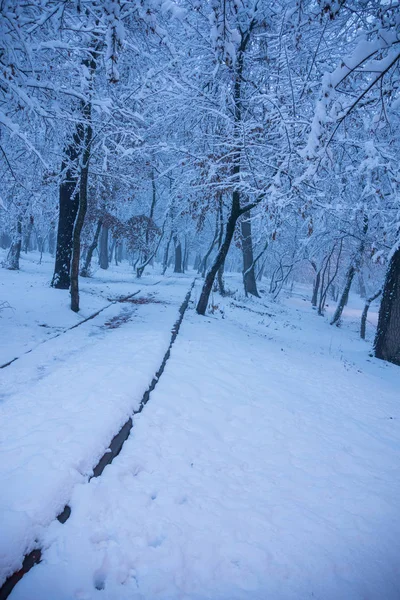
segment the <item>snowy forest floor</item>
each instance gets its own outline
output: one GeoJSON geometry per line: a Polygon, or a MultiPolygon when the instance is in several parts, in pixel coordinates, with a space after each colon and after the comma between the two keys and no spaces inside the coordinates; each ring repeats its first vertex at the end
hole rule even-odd
{"type": "MultiPolygon", "coordinates": [[[[1,463],[0,468],[0,581],[20,567],[23,554],[38,544],[44,549],[41,562],[19,582],[10,596],[11,600],[178,600],[362,600],[398,600],[400,596],[400,498],[399,368],[370,357],[370,344],[360,340],[358,334],[362,300],[352,295],[341,328],[332,327],[310,308],[309,288],[299,285],[277,303],[262,299],[245,299],[240,291],[232,298],[213,297],[214,313],[200,318],[193,309],[202,282],[196,284],[190,305],[162,377],[143,412],[134,418],[133,429],[121,452],[100,478],[87,480],[113,436],[138,405],[168,347],[171,329],[195,274],[165,277],[150,273],[136,281],[128,264],[97,272],[91,280],[82,280],[82,311],[77,316],[68,309],[68,293],[48,288],[52,264],[46,257],[40,266],[35,254],[23,258],[20,272],[1,272],[0,299],[12,305],[0,313],[1,342],[0,363],[22,356],[0,372],[1,463]],[[40,342],[81,320],[118,297],[135,293],[134,302],[116,303],[85,324],[48,341],[40,342]],[[54,519],[67,502],[72,507],[71,518],[63,525],[54,519]]],[[[240,276],[227,276],[228,288],[240,287],[240,276]]],[[[369,320],[376,323],[376,311],[372,308],[369,320]]]]}

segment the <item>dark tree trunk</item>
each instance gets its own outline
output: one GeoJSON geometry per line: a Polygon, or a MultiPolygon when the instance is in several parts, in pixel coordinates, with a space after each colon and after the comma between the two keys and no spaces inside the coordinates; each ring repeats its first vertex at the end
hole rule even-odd
{"type": "Polygon", "coordinates": [[[95,250],[98,244],[98,241],[102,225],[102,218],[100,218],[97,223],[97,224],[93,240],[90,246],[89,246],[84,265],[81,271],[81,277],[90,277],[90,270],[92,257],[95,250]]]}
{"type": "MultiPolygon", "coordinates": [[[[236,225],[239,218],[244,212],[240,206],[240,190],[237,188],[233,190],[229,218],[226,226],[224,239],[219,249],[212,265],[206,275],[196,310],[198,314],[205,315],[207,308],[210,294],[218,271],[225,261],[233,238],[236,225]]],[[[241,148],[239,140],[242,134],[240,125],[242,120],[241,86],[244,62],[244,55],[248,43],[250,39],[250,34],[251,30],[247,30],[246,34],[242,34],[241,42],[238,48],[234,86],[234,138],[238,141],[238,145],[233,148],[232,180],[238,186],[240,181],[241,161],[241,148]]]]}
{"type": "Polygon", "coordinates": [[[80,196],[79,208],[73,233],[73,248],[71,268],[71,310],[75,312],[79,312],[79,276],[80,254],[81,245],[80,238],[87,210],[88,173],[89,168],[90,152],[90,148],[92,137],[92,128],[90,124],[91,116],[91,106],[87,104],[84,108],[83,113],[87,120],[88,124],[85,129],[84,148],[82,166],[80,176],[80,189],[79,198],[80,196]]]}
{"type": "Polygon", "coordinates": [[[226,228],[224,240],[218,251],[213,264],[207,273],[196,309],[197,313],[204,316],[207,309],[209,298],[217,272],[224,263],[229,250],[234,233],[237,220],[240,216],[240,199],[239,192],[235,190],[233,194],[231,211],[226,228]]]}
{"type": "Polygon", "coordinates": [[[355,266],[351,265],[347,271],[345,281],[345,285],[341,295],[333,317],[331,321],[331,325],[335,324],[339,324],[341,319],[342,313],[348,301],[349,294],[352,283],[356,271],[355,266]]]}
{"type": "Polygon", "coordinates": [[[376,357],[393,363],[400,366],[400,246],[393,254],[390,260],[383,288],[382,298],[379,313],[378,324],[374,346],[376,357]]]}
{"type": "Polygon", "coordinates": [[[78,165],[79,151],[81,143],[81,126],[78,125],[74,134],[72,143],[66,148],[65,152],[66,158],[63,162],[61,170],[65,175],[60,185],[59,192],[59,214],[57,238],[55,267],[51,285],[56,288],[61,289],[68,289],[70,285],[70,268],[72,248],[72,242],[74,225],[79,205],[78,172],[78,165]]]}
{"type": "Polygon", "coordinates": [[[217,213],[216,220],[216,226],[214,236],[210,246],[205,255],[203,259],[199,268],[200,271],[201,269],[202,277],[205,277],[206,272],[207,268],[208,259],[212,252],[216,243],[217,243],[219,231],[220,229],[220,220],[219,213],[217,213]]]}
{"type": "Polygon", "coordinates": [[[54,257],[55,249],[55,232],[52,224],[48,237],[48,250],[52,257],[53,255],[54,257]]]}
{"type": "Polygon", "coordinates": [[[223,262],[219,268],[217,274],[218,290],[221,295],[222,296],[226,296],[226,292],[224,284],[224,276],[223,278],[224,273],[225,261],[223,261],[223,262]]]}
{"type": "Polygon", "coordinates": [[[313,307],[317,307],[318,301],[318,294],[320,285],[321,275],[321,269],[318,270],[315,262],[311,260],[311,264],[316,274],[313,286],[313,291],[311,303],[313,307]]]}
{"type": "Polygon", "coordinates": [[[333,317],[331,321],[331,325],[335,324],[339,324],[341,319],[342,313],[348,301],[349,294],[354,275],[356,271],[355,266],[351,265],[346,273],[345,284],[344,288],[341,295],[333,317]]]}
{"type": "Polygon", "coordinates": [[[169,249],[173,234],[171,233],[166,246],[164,253],[163,261],[163,265],[162,274],[165,275],[165,273],[168,267],[169,261],[169,249]]]}
{"type": "Polygon", "coordinates": [[[30,216],[28,225],[24,241],[24,251],[26,255],[29,249],[31,237],[32,232],[34,223],[34,217],[30,216]]]}
{"type": "Polygon", "coordinates": [[[175,235],[174,239],[175,247],[175,258],[174,269],[174,273],[182,273],[182,248],[181,243],[175,235]]]}
{"type": "Polygon", "coordinates": [[[196,270],[198,270],[201,262],[201,258],[199,254],[196,254],[195,260],[193,265],[193,269],[196,270]]]}
{"type": "Polygon", "coordinates": [[[259,298],[255,275],[253,249],[250,215],[250,211],[241,221],[242,252],[243,258],[243,278],[244,288],[246,296],[250,294],[259,298]]]}
{"type": "Polygon", "coordinates": [[[184,274],[186,272],[189,260],[189,246],[187,237],[185,234],[185,242],[183,256],[183,270],[184,274]]]}
{"type": "Polygon", "coordinates": [[[361,268],[358,273],[358,279],[359,291],[361,298],[366,299],[367,297],[367,295],[365,283],[363,275],[361,268]]]}
{"type": "Polygon", "coordinates": [[[8,270],[19,270],[19,263],[21,251],[22,243],[22,225],[20,220],[18,220],[17,225],[16,234],[8,253],[5,265],[8,270]]]}
{"type": "Polygon", "coordinates": [[[109,267],[109,252],[108,248],[109,232],[109,228],[103,224],[101,231],[99,249],[99,266],[106,271],[109,267]]]}
{"type": "Polygon", "coordinates": [[[116,244],[116,240],[112,238],[111,246],[109,254],[109,264],[113,263],[112,262],[112,260],[114,253],[116,244]]]}
{"type": "Polygon", "coordinates": [[[373,301],[379,297],[382,292],[382,288],[380,288],[377,292],[367,299],[367,300],[364,307],[361,318],[360,331],[360,335],[361,339],[365,339],[366,333],[366,324],[368,312],[369,311],[370,305],[373,301]]]}
{"type": "Polygon", "coordinates": [[[121,241],[118,245],[118,252],[116,252],[116,261],[117,259],[119,263],[121,263],[123,258],[123,241],[121,241]]]}

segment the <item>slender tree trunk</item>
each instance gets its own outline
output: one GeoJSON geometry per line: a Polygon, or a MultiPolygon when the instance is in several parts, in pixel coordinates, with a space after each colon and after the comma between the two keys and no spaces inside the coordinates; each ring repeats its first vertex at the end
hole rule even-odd
{"type": "Polygon", "coordinates": [[[335,324],[339,324],[341,319],[342,313],[348,301],[349,294],[351,286],[356,270],[354,265],[350,265],[350,266],[346,274],[345,285],[340,298],[333,317],[331,321],[331,325],[335,324]]]}
{"type": "Polygon", "coordinates": [[[348,301],[349,293],[355,273],[359,270],[362,263],[365,246],[365,237],[367,233],[369,224],[368,217],[364,213],[363,218],[363,231],[362,229],[363,237],[359,246],[357,254],[353,260],[352,264],[349,267],[346,276],[345,286],[332,319],[331,324],[339,324],[343,310],[348,301]]]}
{"type": "Polygon", "coordinates": [[[365,283],[361,267],[358,272],[358,281],[360,296],[365,299],[367,298],[367,295],[365,283]]]}
{"type": "Polygon", "coordinates": [[[393,254],[390,260],[383,288],[382,298],[379,312],[378,325],[374,345],[375,357],[400,365],[400,245],[393,254]]]}
{"type": "Polygon", "coordinates": [[[83,227],[87,209],[88,176],[90,155],[90,148],[92,137],[92,128],[90,123],[91,119],[91,104],[85,106],[83,113],[88,123],[85,129],[84,148],[82,159],[82,166],[80,176],[79,208],[73,233],[73,249],[71,267],[71,309],[75,312],[79,312],[79,275],[80,253],[81,245],[80,238],[83,227]]]}
{"type": "Polygon", "coordinates": [[[61,289],[68,289],[70,285],[70,268],[72,248],[72,242],[74,225],[79,205],[78,172],[78,165],[79,151],[81,143],[81,126],[78,125],[74,134],[72,143],[66,148],[65,152],[66,158],[62,165],[61,171],[66,173],[59,187],[59,213],[57,237],[55,267],[51,285],[56,288],[61,289]]]}
{"type": "Polygon", "coordinates": [[[251,227],[250,212],[242,218],[241,223],[242,250],[243,260],[243,278],[244,288],[246,296],[250,294],[259,298],[255,276],[254,263],[253,248],[251,227]]]}
{"type": "Polygon", "coordinates": [[[55,250],[55,233],[53,225],[51,225],[51,227],[48,238],[48,250],[51,256],[54,256],[55,250]]]}
{"type": "Polygon", "coordinates": [[[116,262],[118,259],[118,263],[121,263],[123,258],[123,241],[120,241],[119,245],[118,243],[118,252],[116,252],[116,262]]]}
{"type": "Polygon", "coordinates": [[[311,303],[313,307],[316,307],[318,303],[318,293],[320,284],[321,274],[321,269],[318,270],[316,263],[313,261],[311,261],[311,264],[316,274],[313,286],[313,291],[311,303]]]}
{"type": "Polygon", "coordinates": [[[173,234],[171,233],[166,246],[163,259],[163,264],[162,275],[165,275],[165,273],[168,267],[169,259],[169,250],[170,244],[172,240],[173,234]]]}
{"type": "Polygon", "coordinates": [[[195,262],[194,260],[193,268],[194,270],[198,270],[199,266],[201,262],[201,258],[199,254],[197,253],[195,257],[195,262]]]}
{"type": "Polygon", "coordinates": [[[174,238],[175,248],[175,256],[174,273],[182,273],[182,248],[181,243],[178,239],[176,235],[174,238]]]}
{"type": "Polygon", "coordinates": [[[207,266],[208,259],[212,252],[217,241],[218,237],[218,233],[220,229],[220,225],[219,221],[220,221],[219,213],[217,213],[216,222],[216,226],[214,236],[210,246],[206,253],[200,266],[202,274],[202,277],[205,277],[207,266]]]}
{"type": "Polygon", "coordinates": [[[228,253],[235,229],[236,223],[240,215],[240,198],[239,193],[236,189],[233,193],[231,211],[226,228],[224,240],[215,257],[213,264],[207,273],[196,309],[197,313],[204,316],[207,309],[209,298],[217,272],[224,262],[228,253]]]}
{"type": "Polygon", "coordinates": [[[366,333],[366,325],[367,317],[370,306],[371,303],[380,296],[382,292],[382,288],[380,288],[377,292],[367,299],[367,300],[364,307],[361,318],[360,331],[360,335],[361,339],[365,339],[366,333]]]}
{"type": "Polygon", "coordinates": [[[29,249],[31,237],[32,232],[34,223],[34,217],[30,215],[28,225],[24,241],[24,251],[26,255],[29,249]]]}
{"type": "Polygon", "coordinates": [[[22,224],[20,218],[17,222],[17,226],[15,238],[13,240],[6,259],[5,265],[8,270],[19,270],[19,263],[21,251],[22,243],[22,224]]]}
{"type": "Polygon", "coordinates": [[[226,291],[224,283],[224,276],[223,278],[224,272],[225,262],[224,260],[218,270],[217,274],[218,290],[221,295],[222,296],[226,296],[226,291]]]}
{"type": "Polygon", "coordinates": [[[90,246],[89,246],[84,265],[81,271],[81,277],[90,277],[90,270],[92,258],[94,252],[98,244],[98,241],[102,225],[102,218],[99,218],[97,223],[95,232],[93,240],[90,246]]]}
{"type": "Polygon", "coordinates": [[[101,231],[99,249],[99,266],[106,271],[109,267],[109,252],[108,248],[109,232],[109,228],[103,224],[101,231]]]}
{"type": "Polygon", "coordinates": [[[112,237],[111,247],[109,253],[109,264],[113,263],[112,262],[113,257],[115,249],[116,244],[116,240],[112,237]]]}

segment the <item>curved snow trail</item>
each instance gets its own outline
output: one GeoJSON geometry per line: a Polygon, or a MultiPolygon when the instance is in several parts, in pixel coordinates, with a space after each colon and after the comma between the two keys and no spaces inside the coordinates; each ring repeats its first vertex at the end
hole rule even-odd
{"type": "MultiPolygon", "coordinates": [[[[188,314],[148,409],[134,421],[134,430],[117,459],[96,479],[74,488],[71,519],[63,526],[54,521],[45,534],[43,561],[16,586],[10,600],[307,600],[397,600],[400,596],[400,515],[398,510],[400,449],[399,425],[397,420],[400,373],[394,368],[369,363],[362,345],[362,367],[331,355],[330,331],[323,322],[294,313],[289,317],[281,314],[266,327],[257,315],[248,317],[249,331],[232,321],[238,309],[226,310],[224,321],[188,314]]],[[[359,353],[360,344],[344,337],[344,357],[359,353]]]]}
{"type": "MultiPolygon", "coordinates": [[[[165,349],[171,345],[171,325],[176,324],[176,313],[181,303],[183,289],[187,290],[187,278],[182,278],[173,290],[167,285],[158,286],[155,297],[131,308],[124,308],[123,318],[130,317],[117,329],[103,331],[91,346],[71,353],[64,363],[59,361],[28,390],[6,400],[0,407],[0,417],[13,424],[10,430],[1,432],[3,456],[0,472],[1,491],[0,498],[1,523],[0,554],[0,573],[2,581],[21,566],[23,555],[39,544],[43,531],[62,509],[69,498],[74,485],[87,479],[109,444],[112,437],[131,414],[142,409],[143,399],[148,397],[149,383],[165,357],[165,349]]],[[[10,585],[5,587],[0,597],[7,597],[10,585]]],[[[70,344],[73,345],[73,335],[69,333],[70,344]]],[[[173,329],[172,338],[177,334],[173,329]]]]}

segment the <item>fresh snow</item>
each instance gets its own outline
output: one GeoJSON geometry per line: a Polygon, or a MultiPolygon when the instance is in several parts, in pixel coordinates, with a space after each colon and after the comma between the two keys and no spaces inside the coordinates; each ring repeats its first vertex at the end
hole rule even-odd
{"type": "MultiPolygon", "coordinates": [[[[138,282],[125,266],[103,274],[115,296],[141,289],[140,297],[152,295],[164,304],[114,305],[94,320],[41,345],[1,372],[6,392],[1,405],[4,456],[1,463],[1,512],[7,515],[2,528],[2,572],[15,568],[22,552],[36,541],[44,549],[42,559],[15,587],[10,600],[157,600],[339,600],[397,600],[400,596],[400,498],[399,368],[369,356],[370,345],[357,337],[362,300],[352,295],[340,329],[328,325],[330,306],[326,318],[318,317],[309,304],[309,288],[298,286],[279,303],[254,299],[213,297],[214,314],[199,318],[191,303],[165,369],[142,414],[135,416],[133,429],[120,454],[99,478],[87,482],[90,471],[113,435],[135,407],[161,362],[179,306],[193,278],[189,276],[165,278],[147,274],[138,282]],[[132,319],[112,331],[103,326],[106,320],[133,308],[132,319]],[[53,519],[68,500],[73,512],[64,526],[53,519]]],[[[88,284],[98,303],[105,283],[96,275],[88,284]]],[[[372,306],[368,326],[371,337],[377,313],[372,306]]],[[[59,322],[66,326],[67,307],[61,306],[59,322]]],[[[240,277],[229,277],[228,287],[240,287],[240,277]]],[[[192,296],[195,302],[201,289],[198,282],[192,296]]],[[[14,278],[29,281],[23,271],[14,278]]]]}
{"type": "Polygon", "coordinates": [[[43,277],[31,275],[35,264],[24,263],[22,272],[7,272],[10,296],[3,280],[2,294],[12,306],[0,320],[4,329],[2,357],[5,361],[12,359],[18,350],[21,356],[18,360],[0,371],[0,419],[3,424],[0,434],[1,459],[0,468],[0,582],[20,567],[22,556],[36,546],[42,530],[61,512],[70,497],[73,486],[78,482],[86,481],[114,435],[138,406],[169,345],[172,327],[178,317],[178,309],[184,298],[190,283],[189,279],[135,281],[131,273],[114,274],[114,283],[91,280],[82,296],[83,314],[76,315],[68,309],[68,292],[48,288],[45,284],[48,271],[45,264],[43,277]],[[68,327],[110,303],[105,296],[117,297],[140,291],[133,304],[128,302],[114,304],[93,319],[53,339],[39,339],[48,331],[63,332],[62,328],[54,326],[57,321],[68,327]],[[29,293],[33,280],[35,293],[29,293]],[[15,318],[15,342],[12,328],[15,318]],[[62,300],[55,303],[55,294],[62,300]],[[32,348],[32,353],[22,354],[32,348]],[[148,303],[140,304],[144,298],[148,303]]]}

